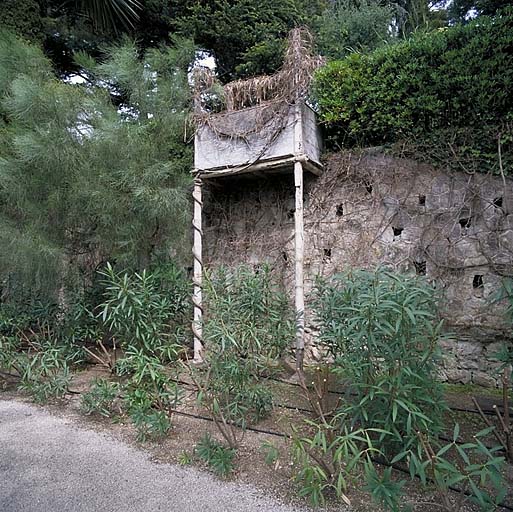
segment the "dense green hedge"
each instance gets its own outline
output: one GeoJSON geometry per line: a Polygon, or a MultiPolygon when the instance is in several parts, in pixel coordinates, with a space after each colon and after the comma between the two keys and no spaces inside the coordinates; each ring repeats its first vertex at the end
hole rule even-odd
{"type": "Polygon", "coordinates": [[[378,145],[406,140],[410,142],[418,141],[421,146],[442,144],[450,138],[453,152],[463,159],[474,156],[480,163],[477,170],[489,170],[490,166],[498,170],[497,157],[497,137],[501,136],[507,167],[513,123],[513,9],[493,18],[482,17],[469,24],[416,35],[407,41],[380,49],[368,54],[354,54],[343,60],[331,62],[317,73],[314,90],[315,98],[319,106],[321,119],[327,124],[329,138],[341,146],[378,145]]]}

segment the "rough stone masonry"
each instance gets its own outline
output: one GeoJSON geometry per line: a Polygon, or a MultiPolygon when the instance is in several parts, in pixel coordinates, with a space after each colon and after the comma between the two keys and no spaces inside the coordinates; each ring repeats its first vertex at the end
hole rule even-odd
{"type": "MultiPolygon", "coordinates": [[[[305,287],[307,294],[306,317],[308,329],[308,294],[317,275],[327,276],[349,268],[370,269],[380,265],[407,273],[426,275],[442,293],[441,313],[452,336],[452,340],[443,343],[444,361],[439,373],[443,380],[487,386],[497,386],[496,362],[491,358],[504,340],[511,339],[511,326],[505,314],[506,303],[494,300],[504,277],[513,276],[513,180],[502,177],[445,171],[416,161],[388,156],[376,149],[358,153],[338,153],[327,156],[324,173],[320,177],[308,176],[305,188],[305,287]]],[[[287,289],[292,293],[294,272],[294,191],[291,174],[284,173],[254,177],[225,178],[209,182],[205,203],[205,259],[207,266],[269,263],[279,272],[287,289]]],[[[312,337],[309,346],[310,358],[321,357],[312,337]]]]}

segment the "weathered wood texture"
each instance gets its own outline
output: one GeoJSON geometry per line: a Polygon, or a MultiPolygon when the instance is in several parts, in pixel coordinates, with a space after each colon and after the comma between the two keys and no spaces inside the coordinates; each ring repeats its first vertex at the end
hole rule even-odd
{"type": "Polygon", "coordinates": [[[296,162],[294,170],[295,198],[295,231],[294,235],[295,245],[295,297],[296,319],[296,365],[298,372],[303,370],[304,349],[305,345],[304,340],[305,319],[304,278],[304,228],[303,205],[303,170],[301,162],[296,162]]]}

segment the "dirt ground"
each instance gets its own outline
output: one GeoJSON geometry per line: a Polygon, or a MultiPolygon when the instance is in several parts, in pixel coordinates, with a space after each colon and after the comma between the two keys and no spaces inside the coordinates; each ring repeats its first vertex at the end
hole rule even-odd
{"type": "MultiPolygon", "coordinates": [[[[276,381],[271,383],[277,404],[272,415],[254,427],[262,432],[246,431],[236,457],[235,470],[228,480],[251,484],[292,505],[305,506],[309,503],[298,495],[293,476],[294,468],[290,453],[290,439],[276,434],[291,434],[291,425],[300,425],[308,414],[303,410],[308,408],[308,404],[302,396],[299,387],[276,381]],[[279,458],[271,466],[265,463],[266,444],[272,444],[279,452],[279,458]]],[[[163,441],[138,443],[135,430],[126,417],[121,416],[111,419],[95,415],[85,416],[80,410],[80,395],[87,390],[94,379],[100,377],[110,378],[109,371],[99,366],[89,366],[74,376],[70,389],[71,393],[61,401],[43,407],[53,414],[90,429],[107,433],[117,439],[148,451],[155,462],[182,464],[191,464],[209,470],[194,455],[194,448],[206,432],[221,440],[213,422],[189,416],[194,415],[207,417],[208,413],[197,406],[195,389],[183,385],[185,392],[182,404],[173,416],[173,426],[168,436],[163,441]]],[[[404,504],[410,504],[415,512],[430,512],[440,510],[439,500],[433,488],[421,489],[415,481],[406,485],[404,504]]],[[[461,440],[470,441],[475,433],[487,427],[478,415],[462,411],[450,411],[447,415],[447,437],[452,437],[452,430],[455,420],[461,424],[461,440]]],[[[363,483],[355,480],[348,494],[351,501],[351,510],[358,512],[378,512],[382,509],[371,502],[370,495],[361,490],[363,483]]],[[[474,409],[471,399],[471,393],[467,390],[447,393],[447,400],[452,407],[463,409],[474,409]]],[[[513,507],[513,465],[507,465],[505,477],[510,490],[506,502],[513,507]]],[[[480,403],[486,407],[499,400],[495,394],[480,390],[480,403]]],[[[345,510],[345,506],[339,502],[330,499],[323,510],[345,510]]],[[[15,398],[30,401],[16,392],[11,390],[0,392],[0,398],[15,398]]],[[[468,503],[463,510],[473,511],[478,509],[468,503]]],[[[490,435],[485,441],[491,445],[495,445],[494,438],[490,435]]],[[[407,475],[396,474],[398,478],[408,479],[407,475]]]]}

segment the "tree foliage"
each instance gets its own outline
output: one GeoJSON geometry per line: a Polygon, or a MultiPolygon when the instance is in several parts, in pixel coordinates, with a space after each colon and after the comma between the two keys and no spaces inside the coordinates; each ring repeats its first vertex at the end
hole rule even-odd
{"type": "Polygon", "coordinates": [[[478,15],[494,15],[500,8],[511,4],[510,0],[336,0],[287,0],[283,2],[264,1],[256,4],[248,0],[126,0],[29,0],[25,2],[6,0],[0,5],[0,24],[32,40],[43,41],[46,53],[62,73],[66,74],[74,71],[73,53],[84,49],[100,60],[102,46],[118,42],[127,34],[138,42],[139,47],[143,49],[169,43],[169,34],[180,34],[193,38],[198,45],[215,57],[222,80],[227,81],[237,77],[273,72],[280,66],[285,36],[290,29],[298,25],[306,25],[315,30],[322,52],[331,58],[339,58],[352,50],[363,51],[374,48],[389,40],[398,40],[416,32],[442,27],[478,15]]]}
{"type": "Polygon", "coordinates": [[[0,262],[3,293],[9,295],[21,287],[46,296],[62,284],[64,277],[89,278],[97,265],[109,259],[127,267],[141,268],[153,261],[167,259],[181,250],[187,213],[186,189],[191,162],[190,148],[184,143],[184,131],[189,101],[186,68],[193,55],[192,45],[183,42],[181,49],[150,50],[141,58],[133,42],[110,48],[101,66],[81,55],[81,63],[90,65],[86,84],[78,85],[63,82],[54,77],[50,63],[38,49],[4,33],[0,40],[0,131],[0,262]],[[111,96],[124,103],[120,109],[111,101],[111,96]]]}
{"type": "Polygon", "coordinates": [[[499,10],[513,5],[513,0],[452,0],[448,8],[449,17],[454,21],[459,22],[464,22],[473,17],[481,15],[494,16],[499,10]]]}
{"type": "Polygon", "coordinates": [[[43,41],[45,50],[60,71],[65,74],[75,70],[72,56],[75,51],[86,50],[99,60],[102,46],[122,40],[123,35],[128,35],[137,41],[141,48],[157,47],[170,42],[170,34],[192,37],[198,45],[215,55],[220,73],[225,80],[244,74],[251,74],[274,70],[280,65],[284,39],[290,29],[297,25],[307,23],[315,16],[319,15],[326,4],[326,0],[287,0],[279,3],[268,0],[256,4],[248,0],[196,0],[192,2],[181,0],[71,0],[64,2],[60,0],[31,0],[26,3],[8,0],[6,5],[0,5],[0,24],[26,37],[43,41]]]}
{"type": "Polygon", "coordinates": [[[437,28],[445,24],[444,9],[437,9],[439,2],[435,0],[398,0],[397,2],[393,1],[387,1],[386,3],[395,8],[395,28],[399,36],[406,37],[415,32],[430,29],[437,28]]]}
{"type": "Polygon", "coordinates": [[[252,0],[222,0],[218,1],[195,1],[178,21],[181,31],[192,34],[197,44],[208,50],[212,51],[216,59],[219,74],[224,81],[243,75],[275,71],[281,63],[281,53],[284,47],[283,42],[290,29],[308,21],[307,14],[312,11],[318,14],[320,2],[307,3],[301,0],[289,0],[278,2],[271,0],[263,0],[256,5],[252,0]]]}
{"type": "Polygon", "coordinates": [[[0,28],[9,29],[31,39],[38,39],[42,37],[43,23],[40,6],[37,0],[28,0],[21,2],[18,0],[4,0],[0,6],[0,28]]]}
{"type": "Polygon", "coordinates": [[[353,0],[338,0],[330,4],[315,22],[315,30],[317,34],[317,42],[320,52],[330,59],[340,59],[354,52],[363,52],[372,50],[392,40],[393,36],[390,28],[394,18],[394,10],[391,6],[383,5],[376,0],[365,0],[357,5],[353,0]]]}
{"type": "Polygon", "coordinates": [[[109,29],[115,32],[119,31],[118,25],[128,29],[134,27],[135,22],[139,19],[139,13],[142,6],[138,0],[79,0],[78,6],[89,19],[92,23],[95,29],[109,29]]]}

